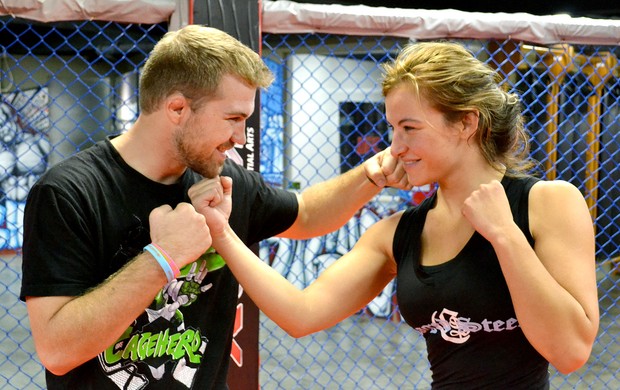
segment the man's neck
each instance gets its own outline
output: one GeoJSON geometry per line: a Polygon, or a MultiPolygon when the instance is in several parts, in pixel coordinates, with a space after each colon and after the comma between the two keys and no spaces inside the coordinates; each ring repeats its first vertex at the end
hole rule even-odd
{"type": "Polygon", "coordinates": [[[127,132],[111,139],[111,143],[126,163],[134,169],[146,177],[154,181],[164,184],[171,184],[176,183],[186,170],[186,167],[180,164],[174,157],[173,153],[169,148],[170,143],[164,140],[160,140],[155,137],[140,137],[140,131],[136,128],[132,128],[127,132]]]}

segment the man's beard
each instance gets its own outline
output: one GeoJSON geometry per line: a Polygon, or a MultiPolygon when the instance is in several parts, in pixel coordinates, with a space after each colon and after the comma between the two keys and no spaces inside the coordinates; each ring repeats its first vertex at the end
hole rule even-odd
{"type": "Polygon", "coordinates": [[[220,175],[223,168],[223,164],[213,162],[209,160],[203,161],[199,159],[194,158],[192,159],[186,158],[185,164],[191,169],[206,178],[214,178],[220,175]]]}
{"type": "Polygon", "coordinates": [[[195,151],[195,145],[184,141],[182,137],[176,137],[175,141],[178,159],[186,166],[206,178],[214,178],[220,175],[223,168],[223,163],[217,162],[205,157],[205,155],[195,151]]]}

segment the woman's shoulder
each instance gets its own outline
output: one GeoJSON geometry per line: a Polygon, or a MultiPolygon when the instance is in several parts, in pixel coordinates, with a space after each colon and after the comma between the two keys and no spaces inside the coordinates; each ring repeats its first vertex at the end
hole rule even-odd
{"type": "Polygon", "coordinates": [[[557,200],[578,199],[583,198],[582,192],[573,184],[567,181],[561,180],[539,180],[532,185],[531,194],[531,198],[534,200],[538,200],[542,202],[551,202],[557,200]]]}
{"type": "Polygon", "coordinates": [[[396,231],[399,224],[404,213],[404,211],[400,211],[385,217],[376,222],[372,225],[363,233],[358,242],[360,246],[369,245],[373,248],[379,248],[383,252],[391,255],[388,257],[394,257],[390,254],[392,253],[393,243],[396,236],[396,231]]]}
{"type": "Polygon", "coordinates": [[[569,182],[561,180],[541,180],[534,185],[530,192],[530,208],[529,212],[532,225],[532,233],[539,232],[561,225],[574,225],[581,221],[585,224],[591,224],[589,209],[588,205],[583,194],[576,186],[569,182]]]}

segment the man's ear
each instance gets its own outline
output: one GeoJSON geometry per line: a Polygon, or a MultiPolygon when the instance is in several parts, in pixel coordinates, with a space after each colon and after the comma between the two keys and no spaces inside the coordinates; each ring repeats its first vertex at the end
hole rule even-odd
{"type": "Polygon", "coordinates": [[[181,123],[189,114],[190,110],[190,101],[183,95],[179,93],[174,93],[165,99],[164,106],[165,111],[167,116],[171,122],[177,125],[181,123]]]}
{"type": "Polygon", "coordinates": [[[473,136],[476,132],[478,128],[479,122],[479,113],[476,109],[476,111],[471,111],[464,113],[461,119],[462,130],[461,131],[462,135],[467,139],[473,136]]]}

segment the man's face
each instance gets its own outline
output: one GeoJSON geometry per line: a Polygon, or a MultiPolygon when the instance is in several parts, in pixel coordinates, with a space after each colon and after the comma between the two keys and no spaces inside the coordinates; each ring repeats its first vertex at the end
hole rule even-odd
{"type": "Polygon", "coordinates": [[[243,145],[246,141],[245,136],[246,120],[254,111],[256,88],[249,85],[242,80],[232,75],[224,75],[214,96],[207,98],[205,103],[198,109],[192,113],[187,122],[175,132],[175,142],[181,161],[187,166],[207,178],[211,178],[220,174],[226,157],[225,152],[230,149],[236,144],[243,145]]]}

